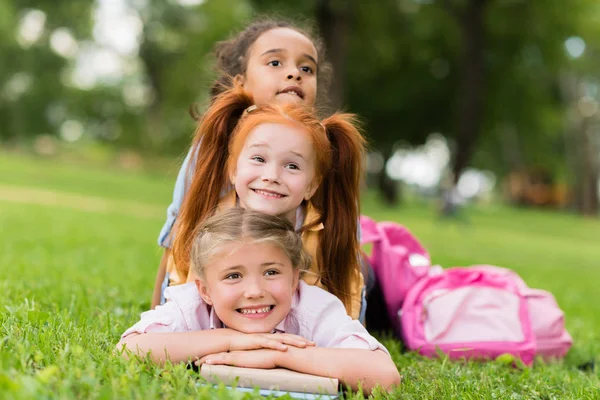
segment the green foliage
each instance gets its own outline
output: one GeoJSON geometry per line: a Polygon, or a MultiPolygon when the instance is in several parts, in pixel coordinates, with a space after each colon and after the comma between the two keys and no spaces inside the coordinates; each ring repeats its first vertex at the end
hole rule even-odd
{"type": "MultiPolygon", "coordinates": [[[[460,56],[465,40],[461,37],[460,20],[448,7],[461,11],[468,2],[455,0],[378,0],[371,2],[328,0],[284,3],[271,0],[207,0],[195,6],[184,6],[176,1],[124,1],[143,23],[138,54],[132,55],[127,63],[136,71],[118,82],[103,82],[87,90],[71,86],[66,78],[75,63],[54,53],[49,46],[49,36],[56,28],[67,27],[81,45],[93,41],[93,13],[98,4],[92,1],[0,1],[0,142],[17,141],[43,134],[58,134],[63,122],[71,118],[84,123],[84,140],[112,143],[116,146],[181,155],[187,148],[196,123],[188,114],[188,108],[195,103],[203,107],[208,104],[208,91],[215,77],[213,45],[241,28],[258,12],[314,20],[318,8],[326,3],[334,13],[343,10],[349,14],[348,53],[344,60],[345,76],[334,75],[334,79],[343,80],[345,108],[360,115],[373,148],[389,154],[396,143],[422,144],[431,132],[440,132],[452,141],[456,134],[457,101],[463,94],[460,87],[460,56]],[[40,39],[30,46],[21,45],[15,36],[22,17],[33,8],[46,14],[45,28],[40,39]],[[129,105],[124,94],[129,86],[146,87],[143,105],[129,105]],[[6,95],[7,88],[17,76],[29,82],[26,91],[15,100],[6,95]]],[[[567,105],[560,89],[560,76],[565,72],[576,72],[590,82],[598,82],[597,63],[600,10],[595,0],[562,1],[489,0],[485,16],[485,102],[482,132],[476,144],[473,165],[503,174],[521,166],[540,166],[561,176],[565,175],[565,126],[567,105]],[[587,42],[586,52],[580,60],[570,60],[566,55],[563,42],[570,36],[580,36],[587,42]]]]}
{"type": "MultiPolygon", "coordinates": [[[[74,168],[7,156],[0,157],[0,171],[19,171],[18,179],[9,179],[10,173],[0,173],[0,224],[3,228],[0,244],[0,310],[0,399],[53,398],[200,398],[243,399],[260,398],[255,394],[243,395],[220,388],[203,387],[194,373],[180,365],[157,367],[145,361],[124,361],[113,348],[120,335],[148,306],[160,253],[154,241],[163,220],[163,214],[150,193],[156,193],[164,204],[171,191],[174,175],[163,180],[83,167],[74,168]],[[75,205],[80,206],[93,199],[103,198],[109,206],[104,211],[84,212],[69,204],[44,206],[44,197],[40,195],[28,199],[33,205],[2,200],[18,191],[59,186],[59,194],[70,192],[83,195],[75,205]],[[120,200],[158,208],[155,215],[122,212],[120,200]],[[53,180],[44,185],[44,176],[53,180]]],[[[514,369],[503,362],[477,363],[452,362],[446,359],[428,360],[411,353],[403,353],[400,343],[388,336],[383,339],[403,377],[402,385],[389,398],[438,398],[591,399],[600,397],[600,371],[582,372],[575,367],[600,355],[600,303],[595,301],[600,273],[597,267],[600,252],[595,239],[600,226],[598,222],[565,215],[508,209],[491,205],[469,209],[472,227],[440,223],[426,204],[413,204],[401,209],[384,208],[368,193],[363,200],[364,213],[375,218],[401,221],[419,237],[431,253],[434,261],[445,266],[490,263],[515,269],[532,286],[552,291],[566,314],[567,327],[576,341],[565,362],[546,364],[540,361],[532,368],[514,369]]],[[[379,391],[373,398],[385,398],[379,391]]]]}

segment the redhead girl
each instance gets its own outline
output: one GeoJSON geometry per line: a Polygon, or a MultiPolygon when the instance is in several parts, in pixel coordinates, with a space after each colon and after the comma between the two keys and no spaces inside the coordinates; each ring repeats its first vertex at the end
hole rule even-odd
{"type": "Polygon", "coordinates": [[[303,282],[300,277],[310,262],[310,257],[305,251],[300,237],[288,219],[240,208],[231,208],[205,220],[197,229],[192,241],[191,266],[195,277],[194,282],[167,288],[165,294],[169,301],[153,310],[143,313],[140,321],[123,333],[119,346],[128,348],[122,353],[126,358],[131,352],[143,356],[149,355],[154,362],[191,362],[268,369],[278,367],[316,375],[334,378],[356,390],[360,387],[368,393],[377,385],[389,388],[400,383],[400,376],[386,349],[364,329],[362,325],[348,316],[340,300],[326,291],[303,282]]]}
{"type": "Polygon", "coordinates": [[[340,299],[351,316],[358,316],[363,281],[358,259],[359,245],[356,233],[359,215],[358,201],[364,149],[364,139],[356,127],[352,116],[348,114],[336,114],[321,121],[305,108],[290,104],[255,105],[251,96],[239,85],[219,95],[198,126],[194,146],[198,147],[198,158],[205,161],[196,165],[188,192],[183,204],[173,245],[174,262],[170,264],[169,275],[182,284],[191,279],[189,266],[190,252],[199,224],[219,209],[238,206],[288,218],[301,233],[304,243],[313,258],[311,270],[304,278],[307,283],[320,286],[340,299]],[[216,189],[231,184],[233,189],[224,196],[216,189]]]}

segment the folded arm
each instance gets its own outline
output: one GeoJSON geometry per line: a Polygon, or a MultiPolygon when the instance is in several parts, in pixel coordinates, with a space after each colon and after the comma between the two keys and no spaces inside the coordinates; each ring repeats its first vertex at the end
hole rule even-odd
{"type": "MultiPolygon", "coordinates": [[[[131,334],[122,339],[117,346],[120,351],[124,346],[134,354],[145,356],[149,354],[152,360],[157,363],[164,363],[167,359],[174,363],[181,362],[194,361],[210,354],[225,352],[247,351],[261,349],[267,349],[283,353],[292,347],[302,348],[314,346],[314,343],[302,337],[291,334],[248,334],[225,328],[217,329],[183,332],[174,332],[131,334]]],[[[124,357],[128,358],[128,352],[122,352],[124,357]]]]}
{"type": "Polygon", "coordinates": [[[315,347],[302,349],[292,347],[286,352],[276,353],[276,366],[315,375],[337,378],[342,384],[350,386],[354,390],[358,390],[360,384],[365,393],[370,393],[377,384],[381,385],[385,390],[400,383],[400,375],[390,356],[381,350],[375,350],[331,348],[322,348],[315,347]]]}
{"type": "MultiPolygon", "coordinates": [[[[219,329],[185,332],[176,332],[134,333],[123,338],[117,345],[117,350],[122,350],[123,346],[128,350],[135,355],[144,356],[149,355],[154,362],[161,364],[168,360],[174,363],[182,362],[186,362],[191,359],[195,360],[209,354],[229,351],[230,347],[231,337],[237,333],[231,329],[219,329]]],[[[121,354],[128,359],[128,352],[125,351],[121,354]]]]}

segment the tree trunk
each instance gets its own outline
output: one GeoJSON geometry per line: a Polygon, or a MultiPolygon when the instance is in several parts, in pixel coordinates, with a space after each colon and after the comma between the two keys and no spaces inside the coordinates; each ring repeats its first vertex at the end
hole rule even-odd
{"type": "Polygon", "coordinates": [[[379,174],[377,178],[377,184],[381,198],[386,205],[392,206],[397,205],[399,201],[400,195],[397,182],[392,179],[387,175],[385,166],[393,154],[391,150],[387,150],[382,153],[384,158],[384,162],[383,167],[379,174]]]}
{"type": "Polygon", "coordinates": [[[583,215],[594,216],[598,214],[599,205],[598,190],[598,159],[597,155],[598,151],[590,137],[590,118],[583,118],[577,129],[575,137],[577,145],[578,163],[578,183],[577,187],[580,191],[576,195],[576,206],[579,213],[583,215]]]}
{"type": "Polygon", "coordinates": [[[567,168],[572,182],[573,205],[579,214],[586,215],[598,215],[599,210],[598,183],[600,168],[600,160],[598,159],[599,145],[592,140],[590,126],[594,117],[586,118],[581,115],[577,108],[577,104],[581,96],[578,89],[579,79],[574,73],[567,71],[562,71],[559,81],[564,100],[569,109],[567,115],[564,133],[565,140],[567,168]]]}
{"type": "Polygon", "coordinates": [[[316,11],[316,18],[320,32],[324,40],[327,52],[327,57],[331,63],[333,68],[332,80],[326,99],[327,105],[334,109],[338,109],[343,103],[344,95],[345,73],[345,64],[347,59],[348,45],[348,40],[350,33],[351,20],[354,7],[353,0],[342,1],[340,0],[317,0],[316,11]]]}
{"type": "Polygon", "coordinates": [[[458,115],[456,140],[457,148],[453,165],[453,171],[455,182],[459,179],[462,172],[470,162],[476,142],[480,134],[483,117],[485,94],[485,70],[484,59],[485,39],[484,16],[488,0],[468,0],[463,12],[455,14],[460,25],[463,43],[463,51],[461,57],[461,69],[457,97],[458,115]]]}
{"type": "MultiPolygon", "coordinates": [[[[166,133],[165,131],[163,111],[164,105],[164,92],[163,81],[160,79],[163,72],[163,64],[160,62],[161,54],[159,49],[146,41],[145,36],[139,48],[139,57],[144,65],[147,76],[153,89],[154,95],[153,102],[149,105],[148,116],[146,122],[146,133],[141,139],[141,143],[153,149],[159,148],[162,143],[166,133]]],[[[143,34],[146,35],[146,29],[143,34]]]]}

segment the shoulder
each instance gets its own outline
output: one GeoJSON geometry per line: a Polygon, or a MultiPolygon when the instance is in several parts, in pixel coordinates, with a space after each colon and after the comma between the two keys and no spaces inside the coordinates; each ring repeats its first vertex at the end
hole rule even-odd
{"type": "Polygon", "coordinates": [[[317,346],[328,348],[349,348],[375,350],[380,349],[387,352],[384,346],[369,334],[360,322],[351,318],[347,313],[343,303],[335,296],[323,289],[300,282],[297,295],[297,301],[293,305],[292,311],[298,324],[298,334],[314,341],[317,346]]]}
{"type": "Polygon", "coordinates": [[[300,279],[296,296],[296,300],[293,305],[294,309],[301,313],[305,313],[309,311],[312,313],[318,312],[317,313],[332,309],[334,310],[339,309],[344,310],[343,304],[337,297],[325,290],[317,286],[308,284],[300,279]]]}
{"type": "Polygon", "coordinates": [[[301,280],[299,283],[297,292],[294,297],[291,310],[290,312],[298,324],[299,334],[303,336],[307,335],[312,336],[313,331],[323,319],[333,316],[337,319],[344,319],[348,317],[342,302],[335,296],[320,287],[310,285],[301,280]]]}
{"type": "Polygon", "coordinates": [[[140,334],[154,332],[182,332],[207,329],[209,328],[209,313],[208,306],[203,302],[196,289],[194,283],[188,283],[167,288],[165,291],[166,303],[148,311],[142,313],[139,321],[127,330],[122,336],[122,338],[132,333],[136,333],[140,334]]]}
{"type": "Polygon", "coordinates": [[[172,304],[176,304],[182,307],[185,307],[189,305],[195,305],[198,303],[203,303],[203,301],[199,295],[196,286],[193,282],[188,282],[188,283],[177,285],[167,287],[164,292],[165,298],[167,302],[172,302],[172,304]]]}

